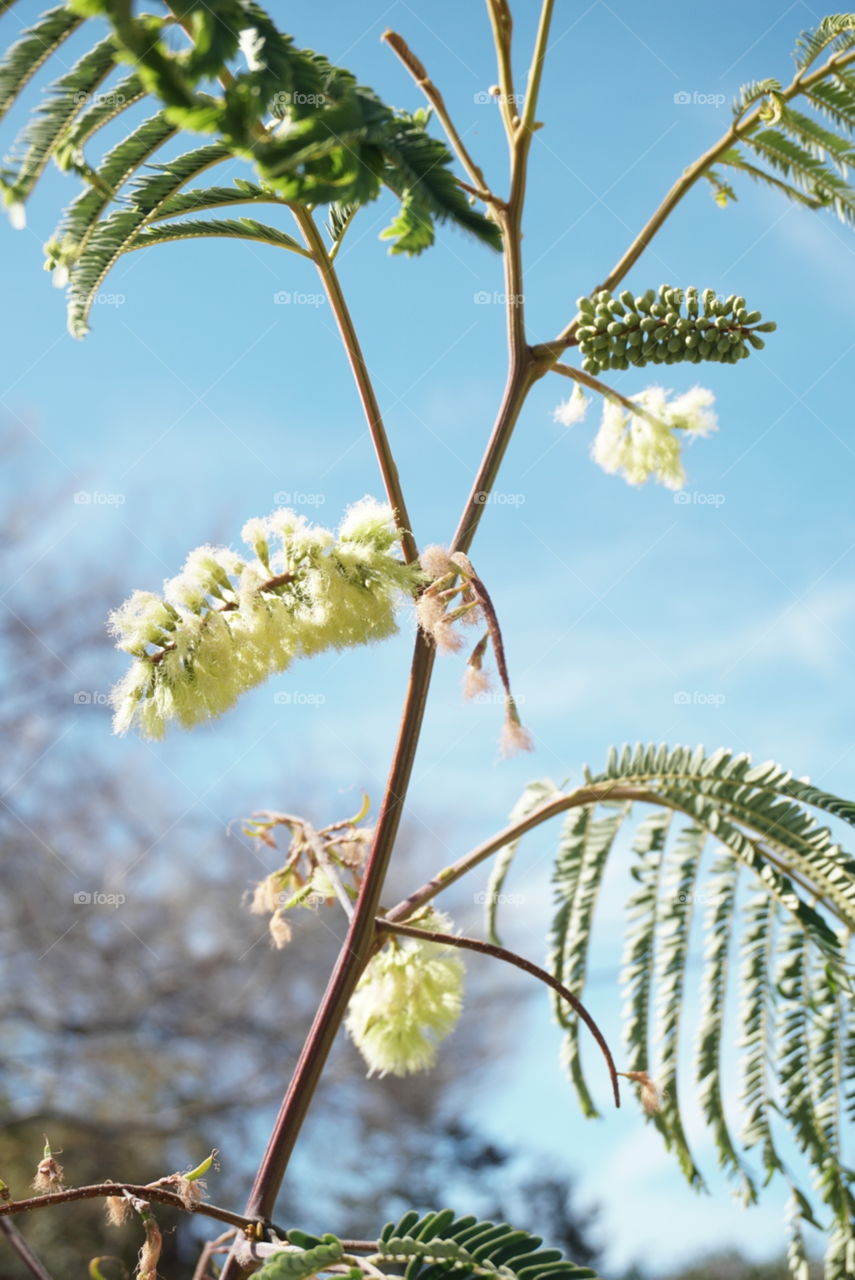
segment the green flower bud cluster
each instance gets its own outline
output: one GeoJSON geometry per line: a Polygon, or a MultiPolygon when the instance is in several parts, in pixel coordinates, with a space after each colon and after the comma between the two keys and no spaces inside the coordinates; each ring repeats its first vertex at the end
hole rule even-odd
{"type": "Polygon", "coordinates": [[[578,300],[577,329],[583,370],[594,375],[606,370],[624,370],[649,364],[699,363],[703,361],[734,363],[748,355],[751,348],[762,349],[765,344],[760,334],[775,331],[775,322],[762,322],[761,312],[748,310],[744,297],[733,295],[723,300],[712,290],[680,289],[663,284],[657,291],[650,289],[638,297],[626,289],[616,298],[608,289],[578,300]]]}
{"type": "Polygon", "coordinates": [[[180,574],[165,584],[163,596],[137,590],[109,620],[119,648],[133,656],[133,665],[113,691],[114,730],[121,734],[135,725],[145,737],[159,738],[172,718],[186,728],[229,709],[243,692],[288,667],[293,660],[330,648],[342,648],[382,639],[397,630],[396,610],[425,578],[418,566],[405,565],[394,553],[398,538],[390,507],[367,497],[349,509],[336,534],[313,525],[287,508],[247,523],[242,537],[254,554],[244,557],[226,548],[201,547],[192,552],[180,574]]]}

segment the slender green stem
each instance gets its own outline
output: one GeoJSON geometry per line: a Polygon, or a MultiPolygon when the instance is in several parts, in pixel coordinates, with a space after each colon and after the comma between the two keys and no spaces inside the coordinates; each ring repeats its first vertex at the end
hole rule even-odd
{"type": "Polygon", "coordinates": [[[606,1062],[612,1085],[615,1105],[620,1108],[620,1096],[618,1075],[611,1051],[599,1026],[578,998],[563,984],[546,970],[507,948],[470,937],[427,930],[410,925],[391,922],[388,917],[380,916],[376,921],[378,930],[470,950],[504,961],[537,978],[552,989],[566,1001],[589,1029],[601,1050],[606,1062]]]}
{"type": "MultiPolygon", "coordinates": [[[[523,375],[523,398],[537,375],[537,365],[532,363],[526,340],[524,282],[522,259],[522,220],[525,198],[530,148],[535,128],[534,122],[554,0],[544,0],[531,64],[522,119],[514,110],[504,117],[511,156],[511,184],[507,206],[498,213],[505,245],[505,281],[510,377],[523,375]]],[[[513,95],[510,65],[512,24],[509,10],[503,0],[487,0],[495,28],[503,33],[502,42],[498,41],[501,93],[513,95]]],[[[489,489],[489,485],[478,484],[474,491],[489,489]]],[[[495,471],[501,461],[503,450],[495,461],[495,471]]],[[[466,546],[454,547],[465,551],[466,546]]]]}
{"type": "MultiPolygon", "coordinates": [[[[703,819],[689,807],[678,803],[671,797],[641,786],[614,782],[602,782],[564,793],[532,811],[524,818],[506,827],[438,873],[385,914],[384,919],[393,923],[406,921],[440,893],[496,852],[536,827],[571,809],[607,801],[625,801],[643,803],[685,814],[700,826],[705,827],[703,819]]],[[[737,825],[755,833],[756,837],[746,836],[748,841],[764,860],[810,895],[845,925],[850,924],[833,899],[820,891],[767,843],[767,834],[742,815],[732,815],[737,825]]],[[[707,827],[710,835],[715,839],[715,831],[707,827]]]]}
{"type": "Polygon", "coordinates": [[[464,169],[474,185],[474,193],[486,203],[496,205],[504,204],[491,191],[482,170],[474,161],[464,143],[449,113],[442,94],[436,85],[430,78],[424,65],[411,50],[401,35],[387,28],[381,39],[387,43],[413,78],[432,107],[464,169]]]}
{"type": "Polygon", "coordinates": [[[492,29],[497,58],[499,82],[499,105],[511,149],[513,161],[512,140],[518,119],[512,64],[512,43],[513,21],[511,11],[507,0],[487,0],[487,7],[492,29]]]}
{"type": "MultiPolygon", "coordinates": [[[[721,138],[683,172],[614,267],[592,293],[602,289],[613,290],[640,257],[662,226],[705,171],[717,161],[722,154],[761,123],[762,102],[742,117],[737,117],[721,138]]],[[[835,55],[813,72],[806,74],[801,70],[778,96],[786,102],[837,70],[841,70],[855,61],[855,51],[849,50],[835,55]]],[[[553,342],[539,346],[536,350],[538,355],[553,354],[557,360],[562,350],[575,341],[576,320],[569,323],[553,342]]]]}
{"type": "Polygon", "coordinates": [[[606,783],[601,783],[562,794],[534,810],[525,817],[509,825],[464,855],[413,892],[385,914],[384,920],[394,923],[406,920],[435,897],[497,851],[536,827],[570,809],[609,800],[642,801],[656,805],[665,805],[666,801],[656,793],[643,788],[606,783]]]}
{"type": "Polygon", "coordinates": [[[410,563],[417,559],[418,553],[396,465],[366,362],[336,271],[311,212],[301,206],[293,205],[292,210],[323,282],[353,374],[373,444],[388,500],[393,509],[405,558],[410,563]]]}
{"type": "Polygon", "coordinates": [[[536,128],[535,117],[554,6],[554,0],[543,0],[533,54],[528,79],[524,106],[519,127],[522,132],[531,133],[536,128]]]}
{"type": "Polygon", "coordinates": [[[474,481],[451,545],[452,552],[468,552],[483,514],[516,423],[534,378],[530,365],[527,361],[511,369],[504,395],[503,408],[498,417],[474,481]]]}
{"type": "Polygon", "coordinates": [[[622,394],[593,376],[575,368],[560,363],[551,366],[550,371],[569,378],[619,404],[635,417],[644,419],[656,426],[661,427],[665,425],[641,405],[622,394]]]}

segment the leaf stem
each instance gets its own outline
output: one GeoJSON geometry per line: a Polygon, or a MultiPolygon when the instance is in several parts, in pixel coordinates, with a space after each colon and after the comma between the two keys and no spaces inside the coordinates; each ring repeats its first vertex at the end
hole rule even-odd
{"type": "MultiPolygon", "coordinates": [[[[683,813],[715,839],[717,834],[690,806],[681,804],[670,797],[637,785],[609,781],[579,788],[572,792],[559,795],[497,833],[445,868],[386,913],[385,920],[395,923],[404,921],[452,884],[493,854],[534,828],[573,808],[610,801],[638,802],[683,813]]],[[[821,892],[764,842],[764,832],[744,817],[734,814],[727,814],[737,828],[756,832],[756,837],[744,836],[758,855],[784,875],[789,877],[807,893],[813,895],[822,907],[848,927],[851,921],[841,912],[836,903],[821,892]]],[[[746,861],[725,844],[730,854],[744,865],[746,861]]],[[[795,914],[789,905],[783,904],[790,914],[795,914]]]]}
{"type": "Polygon", "coordinates": [[[395,923],[403,921],[494,853],[534,828],[570,809],[609,800],[636,800],[658,805],[667,803],[660,796],[643,788],[605,783],[576,789],[573,793],[565,793],[533,810],[525,817],[511,824],[468,852],[448,867],[442,870],[385,914],[384,921],[395,923]]]}
{"type": "Polygon", "coordinates": [[[554,5],[554,0],[543,0],[531,63],[529,71],[523,110],[519,126],[520,131],[530,135],[538,126],[535,121],[536,112],[554,5]]]}
{"type": "Polygon", "coordinates": [[[311,212],[301,206],[291,205],[292,211],[323,282],[354,378],[373,444],[388,500],[394,512],[394,518],[400,533],[402,547],[406,561],[412,564],[419,556],[396,465],[368,368],[336,270],[311,212]]]}
{"type": "Polygon", "coordinates": [[[646,414],[642,407],[598,379],[583,371],[561,363],[557,363],[552,366],[550,371],[569,378],[609,399],[615,400],[635,416],[651,416],[646,414]]]}
{"type": "Polygon", "coordinates": [[[451,145],[473,185],[472,192],[486,204],[499,205],[505,204],[492,193],[482,170],[472,158],[450,116],[442,94],[436,85],[430,78],[424,65],[409,47],[403,37],[388,28],[380,38],[387,43],[410,74],[432,107],[446,134],[451,145]]]}
{"type": "Polygon", "coordinates": [[[493,32],[494,43],[497,55],[500,94],[499,104],[507,136],[510,144],[514,134],[518,118],[516,107],[511,53],[513,25],[512,14],[507,0],[487,0],[487,8],[493,32]]]}
{"type": "Polygon", "coordinates": [[[410,925],[392,921],[381,915],[375,922],[379,931],[407,936],[474,951],[506,962],[537,978],[559,994],[571,1007],[590,1030],[602,1052],[608,1068],[616,1107],[620,1107],[620,1096],[618,1075],[612,1054],[605,1038],[598,1025],[584,1006],[567,987],[546,970],[505,947],[470,937],[426,930],[410,925]]]}
{"type": "MultiPolygon", "coordinates": [[[[624,253],[605,278],[591,293],[604,289],[611,291],[623,278],[641,256],[659,230],[683,198],[707,169],[717,161],[723,152],[761,123],[762,102],[746,115],[736,118],[722,137],[685,170],[669,190],[660,204],[624,253]]],[[[847,50],[833,56],[815,71],[807,75],[799,71],[788,86],[777,94],[780,99],[787,101],[855,60],[855,50],[847,50]]],[[[575,341],[576,323],[573,319],[553,342],[542,345],[535,349],[538,355],[550,353],[557,359],[562,350],[575,341]]]]}

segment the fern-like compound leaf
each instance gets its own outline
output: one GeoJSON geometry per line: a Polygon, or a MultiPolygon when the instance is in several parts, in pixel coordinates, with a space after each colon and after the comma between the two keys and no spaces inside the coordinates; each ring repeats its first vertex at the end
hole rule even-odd
{"type": "Polygon", "coordinates": [[[132,250],[138,250],[153,244],[172,242],[185,239],[219,237],[250,240],[299,253],[304,251],[294,238],[276,228],[250,218],[206,220],[186,219],[143,229],[134,239],[132,250]]]}
{"type": "MultiPolygon", "coordinates": [[[[622,971],[627,1070],[654,1077],[659,1106],[650,1106],[651,1116],[691,1183],[701,1187],[703,1175],[687,1144],[679,1084],[687,1001],[701,1005],[694,1061],[702,1113],[712,1133],[720,1166],[740,1184],[743,1198],[752,1203],[759,1193],[751,1155],[758,1154],[765,1179],[782,1176],[792,1192],[791,1256],[794,1269],[802,1264],[801,1223],[819,1221],[785,1153],[797,1148],[813,1175],[814,1185],[830,1222],[826,1280],[845,1276],[852,1257],[853,1177],[843,1152],[842,1116],[854,1103],[847,1077],[855,1067],[855,1035],[849,940],[855,926],[855,861],[814,814],[855,826],[855,806],[770,761],[757,765],[745,754],[643,744],[611,750],[603,772],[586,771],[584,788],[564,794],[566,805],[552,792],[542,807],[544,820],[567,809],[555,864],[556,911],[550,942],[551,972],[582,999],[596,901],[620,825],[627,826],[640,805],[646,813],[636,827],[622,971]],[[739,993],[737,1059],[742,1127],[732,1123],[733,1090],[722,1083],[726,1009],[732,987],[739,993]],[[706,910],[706,940],[698,993],[689,979],[692,911],[703,904],[706,910]],[[706,869],[707,853],[716,854],[710,872],[706,869]],[[739,883],[754,894],[745,902],[739,883]]],[[[562,1008],[560,1016],[570,1032],[562,1052],[585,1113],[595,1114],[572,1031],[572,1015],[562,1008]]]]}
{"type": "MultiPolygon", "coordinates": [[[[0,64],[0,119],[6,112],[31,79],[81,23],[83,19],[64,4],[49,10],[11,46],[0,64]]],[[[11,6],[7,5],[0,12],[4,12],[11,6]]]]}
{"type": "MultiPolygon", "coordinates": [[[[589,946],[594,914],[606,861],[627,813],[627,807],[621,804],[608,806],[605,815],[597,820],[589,809],[570,815],[563,831],[554,876],[555,910],[550,939],[550,960],[554,974],[573,994],[579,996],[585,984],[589,946]]],[[[556,1019],[566,1032],[561,1049],[562,1063],[571,1080],[584,1113],[590,1117],[598,1114],[585,1079],[581,1061],[578,1015],[559,998],[553,998],[553,1008],[556,1019]]]]}
{"type": "Polygon", "coordinates": [[[415,1211],[408,1212],[398,1222],[385,1225],[370,1261],[377,1266],[406,1265],[407,1280],[441,1280],[446,1276],[453,1276],[455,1280],[474,1280],[477,1276],[492,1280],[597,1280],[595,1271],[564,1259],[558,1250],[542,1248],[542,1239],[503,1223],[480,1221],[471,1216],[457,1217],[451,1209],[419,1216],[415,1211]]]}

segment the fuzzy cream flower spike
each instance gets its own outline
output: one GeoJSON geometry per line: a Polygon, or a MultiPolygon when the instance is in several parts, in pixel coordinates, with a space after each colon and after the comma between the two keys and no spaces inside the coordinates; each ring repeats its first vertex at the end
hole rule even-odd
{"type": "MultiPolygon", "coordinates": [[[[369,962],[349,1004],[346,1027],[372,1074],[404,1076],[431,1068],[436,1058],[438,1045],[454,1028],[462,1012],[464,963],[448,944],[418,939],[392,937],[369,962]]],[[[449,917],[437,911],[431,910],[418,920],[419,926],[437,932],[448,932],[451,927],[449,917]]]]}

